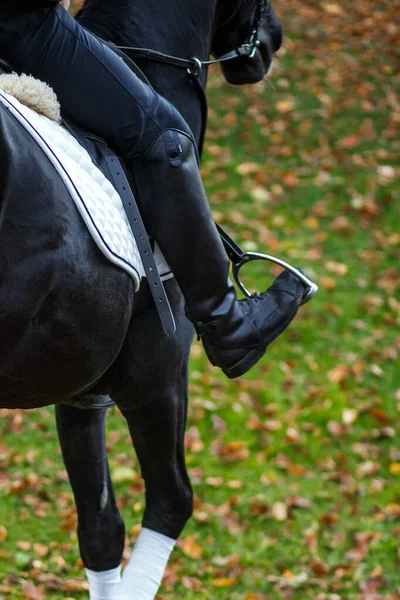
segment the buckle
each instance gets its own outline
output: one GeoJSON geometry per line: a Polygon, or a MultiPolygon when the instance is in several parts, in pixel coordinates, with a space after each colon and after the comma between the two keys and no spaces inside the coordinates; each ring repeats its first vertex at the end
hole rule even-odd
{"type": "Polygon", "coordinates": [[[257,29],[254,29],[251,34],[249,41],[241,45],[237,50],[237,54],[240,56],[247,56],[250,58],[254,58],[255,55],[258,48],[260,47],[261,43],[257,36],[258,32],[257,29]]]}
{"type": "Polygon", "coordinates": [[[254,57],[256,54],[257,49],[260,47],[261,43],[259,39],[257,39],[254,43],[254,45],[250,55],[250,58],[254,58],[254,57]]]}
{"type": "Polygon", "coordinates": [[[198,78],[202,70],[203,66],[203,64],[201,60],[196,57],[194,57],[191,59],[193,63],[192,66],[188,67],[187,71],[189,75],[194,76],[192,77],[198,78]]]}
{"type": "Polygon", "coordinates": [[[261,43],[259,39],[258,38],[258,31],[257,29],[253,29],[249,41],[250,51],[249,58],[254,58],[255,55],[258,48],[260,47],[261,43]]]}

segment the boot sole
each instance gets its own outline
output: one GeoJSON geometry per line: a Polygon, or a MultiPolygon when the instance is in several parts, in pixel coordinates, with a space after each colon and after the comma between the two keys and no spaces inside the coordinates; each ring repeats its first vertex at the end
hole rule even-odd
{"type": "Polygon", "coordinates": [[[232,367],[228,369],[223,369],[224,374],[230,379],[234,379],[243,375],[249,371],[264,355],[266,351],[268,343],[264,350],[256,349],[249,352],[246,357],[237,363],[232,367]]]}
{"type": "Polygon", "coordinates": [[[298,298],[294,307],[294,309],[289,316],[275,332],[273,336],[269,337],[266,341],[264,348],[255,348],[249,352],[246,356],[233,366],[226,369],[222,369],[224,373],[230,380],[241,376],[248,372],[264,355],[268,347],[290,324],[296,315],[301,304],[302,298],[298,298]]]}

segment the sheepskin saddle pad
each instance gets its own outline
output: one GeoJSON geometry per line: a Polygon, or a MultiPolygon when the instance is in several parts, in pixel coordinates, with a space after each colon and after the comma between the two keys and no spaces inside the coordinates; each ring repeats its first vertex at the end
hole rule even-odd
{"type": "MultiPolygon", "coordinates": [[[[34,141],[43,151],[62,179],[73,201],[95,242],[103,254],[113,263],[124,269],[133,279],[137,291],[144,272],[142,261],[120,197],[113,186],[92,161],[89,154],[61,124],[60,107],[52,89],[44,83],[26,75],[2,74],[0,78],[0,101],[29,133],[34,141]]],[[[169,268],[157,246],[155,250],[155,260],[162,279],[167,279],[172,276],[169,268]]]]}

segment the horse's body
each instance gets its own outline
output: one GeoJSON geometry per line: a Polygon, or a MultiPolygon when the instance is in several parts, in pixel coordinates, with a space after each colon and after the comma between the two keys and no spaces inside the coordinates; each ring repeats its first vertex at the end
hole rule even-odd
{"type": "Polygon", "coordinates": [[[133,286],[129,276],[103,259],[95,246],[71,200],[68,192],[55,170],[41,151],[36,148],[29,135],[1,104],[0,111],[1,135],[0,139],[1,171],[0,185],[1,205],[0,234],[0,260],[1,266],[0,303],[1,344],[0,351],[0,406],[10,408],[31,408],[68,399],[93,385],[104,373],[117,356],[126,334],[131,315],[133,298],[133,286]]]}
{"type": "MultiPolygon", "coordinates": [[[[0,111],[2,167],[16,173],[17,156],[29,167],[20,189],[12,188],[17,178],[3,177],[1,194],[10,216],[0,230],[0,240],[9,235],[9,245],[0,244],[0,263],[14,265],[21,303],[29,328],[3,323],[0,358],[1,406],[13,408],[57,404],[57,421],[63,453],[78,507],[80,547],[85,566],[98,571],[109,570],[120,564],[124,543],[124,525],[116,507],[105,449],[104,424],[106,409],[81,410],[73,405],[84,394],[97,398],[111,396],[126,416],[146,484],[146,506],[143,525],[175,539],[179,536],[192,511],[192,492],[185,465],[184,452],[184,432],[186,420],[188,360],[194,329],[185,316],[183,298],[174,279],[165,283],[177,326],[177,334],[171,339],[165,338],[146,283],[134,297],[132,282],[127,274],[106,261],[94,245],[62,185],[41,158],[30,156],[25,132],[18,131],[5,111],[0,111]],[[29,176],[42,170],[43,187],[33,194],[31,211],[42,210],[36,221],[41,226],[38,233],[33,229],[34,217],[17,206],[15,197],[22,199],[29,186],[29,176]],[[51,258],[34,254],[29,260],[23,253],[27,227],[30,235],[37,236],[38,248],[47,247],[51,258]],[[20,227],[17,238],[11,236],[20,227]]],[[[121,45],[150,47],[170,55],[208,60],[219,18],[223,23],[243,5],[246,15],[241,18],[247,31],[220,44],[222,50],[228,50],[243,42],[254,12],[255,1],[232,3],[221,0],[176,0],[166,3],[155,0],[113,0],[87,0],[77,17],[81,24],[105,39],[121,45]]],[[[156,89],[178,108],[189,124],[198,143],[202,135],[204,112],[197,84],[184,69],[140,59],[139,64],[156,89]]],[[[7,294],[15,293],[10,266],[8,278],[0,287],[0,308],[7,306],[7,294]]],[[[207,74],[204,70],[199,76],[205,87],[207,74]]]]}

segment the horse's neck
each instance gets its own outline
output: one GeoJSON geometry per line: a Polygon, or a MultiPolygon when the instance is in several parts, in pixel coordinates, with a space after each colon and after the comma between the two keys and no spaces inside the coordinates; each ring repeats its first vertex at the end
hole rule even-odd
{"type": "Polygon", "coordinates": [[[210,41],[216,10],[217,0],[174,0],[167,2],[159,0],[97,0],[86,0],[83,8],[78,14],[78,21],[85,26],[89,25],[92,30],[108,40],[121,45],[134,45],[142,47],[149,47],[170,54],[190,56],[195,55],[203,59],[208,57],[210,49],[210,41]]]}
{"type": "MultiPolygon", "coordinates": [[[[135,46],[157,50],[169,54],[186,58],[196,56],[204,60],[209,56],[215,16],[217,0],[139,0],[86,0],[84,7],[77,16],[80,23],[101,37],[118,45],[135,46]]],[[[198,93],[195,87],[191,86],[185,70],[149,61],[137,60],[138,64],[143,70],[159,93],[163,95],[178,108],[190,125],[196,137],[200,134],[201,126],[200,107],[198,93]]]]}

